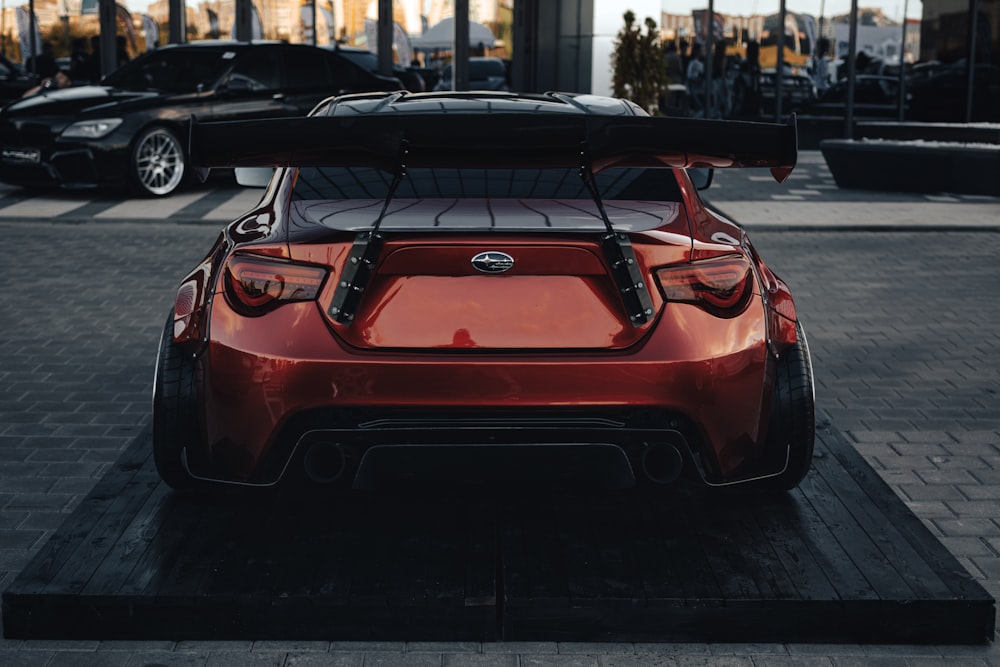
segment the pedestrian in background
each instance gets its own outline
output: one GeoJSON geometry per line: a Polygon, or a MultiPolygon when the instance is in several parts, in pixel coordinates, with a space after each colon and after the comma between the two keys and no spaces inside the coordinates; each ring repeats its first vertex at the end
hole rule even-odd
{"type": "Polygon", "coordinates": [[[664,60],[668,83],[667,90],[660,96],[659,107],[662,114],[670,116],[689,116],[689,111],[688,93],[685,84],[685,72],[682,60],[678,50],[677,42],[668,41],[664,49],[664,60]]]}
{"type": "Polygon", "coordinates": [[[100,82],[102,69],[100,55],[100,35],[95,35],[90,38],[90,50],[83,60],[79,69],[79,81],[96,83],[100,82]]]}
{"type": "Polygon", "coordinates": [[[119,34],[116,38],[116,67],[120,68],[130,60],[127,49],[127,45],[126,38],[119,34]]]}
{"type": "Polygon", "coordinates": [[[28,72],[34,72],[39,78],[39,83],[23,93],[22,97],[28,97],[49,90],[68,87],[71,83],[69,76],[60,70],[54,56],[54,49],[51,43],[43,42],[41,53],[29,59],[27,63],[28,72]]]}
{"type": "Polygon", "coordinates": [[[822,94],[825,90],[831,86],[834,81],[833,64],[829,54],[829,40],[826,38],[820,38],[817,43],[817,49],[809,63],[808,69],[817,91],[817,94],[822,94]]]}
{"type": "Polygon", "coordinates": [[[739,65],[733,88],[733,102],[732,117],[746,119],[755,119],[759,116],[761,108],[761,97],[760,84],[761,70],[759,62],[759,42],[751,41],[747,44],[746,55],[739,65]]]}
{"type": "Polygon", "coordinates": [[[725,40],[719,40],[715,46],[713,54],[712,71],[711,111],[710,118],[728,118],[732,110],[732,103],[730,83],[727,64],[726,45],[725,40]]]}
{"type": "Polygon", "coordinates": [[[677,45],[674,41],[669,41],[665,48],[664,58],[668,77],[671,84],[684,84],[685,80],[685,74],[683,62],[679,53],[677,45]]]}
{"type": "Polygon", "coordinates": [[[86,69],[88,56],[87,45],[87,40],[83,38],[74,38],[72,42],[70,60],[69,77],[75,82],[89,82],[89,77],[86,73],[86,69]]]}
{"type": "Polygon", "coordinates": [[[702,47],[700,42],[695,41],[692,46],[686,73],[686,81],[691,109],[691,116],[696,117],[705,117],[705,65],[702,59],[702,47]]]}
{"type": "Polygon", "coordinates": [[[46,41],[42,43],[41,53],[31,57],[26,61],[25,66],[28,72],[35,74],[41,79],[51,78],[56,75],[59,69],[54,56],[54,49],[51,43],[46,41]]]}

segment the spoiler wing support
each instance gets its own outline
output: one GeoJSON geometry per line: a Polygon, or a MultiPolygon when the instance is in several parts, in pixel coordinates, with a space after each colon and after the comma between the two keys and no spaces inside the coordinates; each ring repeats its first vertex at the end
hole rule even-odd
{"type": "Polygon", "coordinates": [[[606,228],[606,233],[601,236],[600,240],[603,253],[609,265],[629,320],[635,328],[647,323],[654,313],[651,297],[638,265],[637,259],[627,234],[616,232],[607,214],[595,182],[589,152],[585,146],[580,150],[580,176],[592,196],[606,228]]]}
{"type": "Polygon", "coordinates": [[[371,228],[357,234],[332,298],[328,313],[339,323],[350,324],[353,320],[362,296],[369,283],[384,243],[384,238],[379,230],[388,208],[401,181],[406,175],[406,157],[408,153],[408,145],[405,141],[401,143],[398,165],[379,215],[371,228]]]}

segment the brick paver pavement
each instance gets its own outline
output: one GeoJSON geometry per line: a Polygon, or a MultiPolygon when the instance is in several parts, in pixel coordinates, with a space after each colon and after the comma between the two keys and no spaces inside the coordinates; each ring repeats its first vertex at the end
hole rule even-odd
{"type": "MultiPolygon", "coordinates": [[[[751,227],[752,237],[766,259],[791,286],[808,333],[815,364],[821,418],[848,435],[869,462],[995,597],[1000,595],[1000,307],[1000,235],[993,232],[911,232],[770,231],[751,227]]],[[[201,257],[219,230],[214,224],[92,222],[74,225],[37,220],[0,222],[4,246],[0,275],[0,587],[4,589],[148,420],[153,361],[159,333],[179,277],[201,257]]],[[[890,646],[639,644],[318,642],[153,642],[4,640],[0,642],[0,665],[537,665],[603,667],[615,665],[882,665],[1000,665],[997,646],[890,646]]],[[[961,219],[964,202],[957,202],[941,224],[961,219]]]]}

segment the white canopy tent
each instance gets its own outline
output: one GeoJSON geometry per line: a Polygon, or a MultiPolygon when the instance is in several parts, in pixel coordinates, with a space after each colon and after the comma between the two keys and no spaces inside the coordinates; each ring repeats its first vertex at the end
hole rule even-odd
{"type": "MultiPolygon", "coordinates": [[[[416,49],[430,51],[448,49],[452,49],[454,34],[454,18],[449,17],[444,19],[429,29],[422,35],[411,38],[411,46],[416,49]]],[[[469,21],[469,46],[491,48],[495,47],[496,39],[489,27],[477,22],[469,21]]]]}

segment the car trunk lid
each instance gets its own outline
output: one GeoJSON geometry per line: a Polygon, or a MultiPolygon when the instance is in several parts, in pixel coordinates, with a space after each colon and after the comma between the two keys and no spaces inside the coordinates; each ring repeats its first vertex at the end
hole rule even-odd
{"type": "MultiPolygon", "coordinates": [[[[633,322],[623,302],[604,247],[605,225],[593,202],[482,200],[393,200],[379,226],[384,236],[368,280],[349,317],[338,317],[346,303],[337,296],[346,292],[345,269],[365,251],[356,242],[345,241],[345,234],[371,228],[383,202],[304,202],[293,204],[293,228],[314,236],[318,225],[339,242],[294,244],[296,259],[330,264],[340,283],[326,287],[320,304],[338,336],[354,347],[376,349],[489,350],[622,349],[637,343],[647,332],[655,314],[649,312],[643,322],[633,322]]],[[[656,261],[679,260],[690,250],[686,219],[678,202],[615,202],[609,202],[620,235],[657,229],[656,261]]],[[[639,275],[649,276],[647,251],[634,254],[639,275]]],[[[651,311],[660,306],[659,296],[652,296],[651,311]]]]}
{"type": "Polygon", "coordinates": [[[558,238],[532,240],[506,236],[495,239],[453,237],[446,242],[432,238],[391,241],[383,248],[384,259],[378,265],[350,324],[339,323],[327,307],[327,315],[345,341],[357,347],[396,349],[487,349],[504,350],[624,348],[638,340],[646,330],[630,325],[596,242],[558,238]],[[493,274],[476,267],[483,266],[503,267],[493,274]]]}

